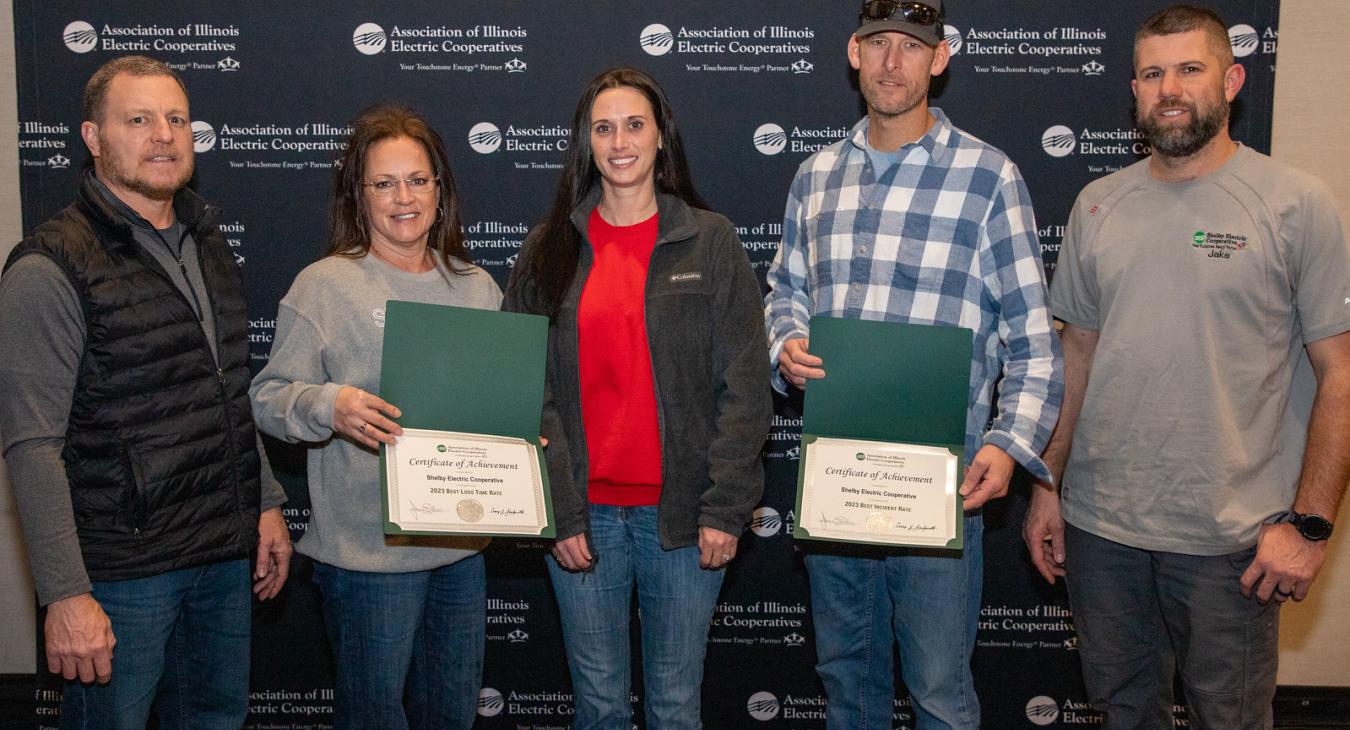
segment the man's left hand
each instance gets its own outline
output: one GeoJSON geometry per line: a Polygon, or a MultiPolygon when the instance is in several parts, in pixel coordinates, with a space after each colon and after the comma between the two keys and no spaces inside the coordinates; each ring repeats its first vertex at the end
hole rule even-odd
{"type": "Polygon", "coordinates": [[[1254,596],[1263,603],[1273,600],[1282,603],[1290,598],[1300,602],[1305,598],[1323,563],[1326,553],[1326,541],[1316,542],[1305,539],[1290,522],[1263,526],[1259,537],[1256,557],[1241,577],[1241,593],[1248,598],[1254,596]]]}
{"type": "Polygon", "coordinates": [[[1006,495],[1015,464],[1013,458],[1000,448],[991,444],[986,444],[977,453],[971,464],[966,468],[964,480],[959,490],[964,500],[964,510],[969,511],[979,508],[991,499],[1001,498],[1006,495]]]}
{"type": "Polygon", "coordinates": [[[293,551],[288,527],[282,513],[281,507],[277,506],[261,513],[258,521],[259,541],[255,566],[253,591],[260,600],[267,600],[278,595],[288,576],[289,564],[293,551]]]}

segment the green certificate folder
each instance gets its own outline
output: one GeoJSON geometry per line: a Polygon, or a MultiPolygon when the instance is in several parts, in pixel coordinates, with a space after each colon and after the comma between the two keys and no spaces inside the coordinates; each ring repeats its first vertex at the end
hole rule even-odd
{"type": "MultiPolygon", "coordinates": [[[[820,439],[874,442],[879,449],[887,444],[910,444],[935,456],[953,455],[957,487],[963,477],[973,335],[970,329],[817,316],[810,321],[810,353],[822,358],[826,378],[808,381],[804,400],[802,451],[796,507],[799,518],[793,535],[800,538],[892,544],[910,544],[881,539],[825,537],[821,521],[811,525],[802,512],[803,486],[807,479],[807,450],[820,439]]],[[[918,543],[922,546],[961,549],[963,542],[960,494],[955,495],[954,537],[944,543],[918,543]]],[[[869,449],[856,449],[859,468],[847,472],[860,474],[875,462],[869,449]]],[[[909,479],[921,483],[921,478],[890,475],[879,478],[909,479]]],[[[867,507],[867,485],[863,485],[862,506],[867,507]]],[[[903,458],[878,455],[881,464],[888,459],[903,458]]],[[[875,495],[881,486],[870,490],[875,495]]]]}
{"type": "MultiPolygon", "coordinates": [[[[533,446],[534,464],[542,487],[539,515],[547,521],[526,536],[551,537],[555,536],[551,498],[539,433],[542,409],[548,321],[542,316],[391,300],[386,305],[380,396],[403,411],[399,423],[408,433],[446,432],[521,440],[533,446]]],[[[381,448],[381,487],[384,494],[384,522],[386,534],[459,534],[445,529],[412,529],[391,520],[389,472],[387,468],[388,446],[381,448]]],[[[479,535],[504,534],[522,536],[517,530],[492,530],[491,508],[467,499],[459,501],[458,517],[484,522],[483,528],[464,533],[479,535]]],[[[493,489],[504,489],[498,479],[450,475],[443,478],[479,489],[485,481],[493,489]]]]}

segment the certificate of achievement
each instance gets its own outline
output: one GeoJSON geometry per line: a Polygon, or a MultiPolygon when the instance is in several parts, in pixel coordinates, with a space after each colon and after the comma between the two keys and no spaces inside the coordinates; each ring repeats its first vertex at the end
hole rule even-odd
{"type": "Polygon", "coordinates": [[[391,300],[386,303],[380,396],[400,409],[403,435],[380,450],[383,528],[388,535],[493,535],[552,538],[556,533],[543,449],[539,446],[548,321],[542,316],[391,300]]]}
{"type": "Polygon", "coordinates": [[[798,522],[813,538],[913,546],[946,547],[957,535],[957,491],[961,464],[949,448],[821,437],[804,442],[801,470],[801,499],[798,522]]]}
{"type": "Polygon", "coordinates": [[[403,532],[445,532],[457,534],[510,535],[540,536],[548,525],[540,461],[535,445],[522,439],[420,429],[405,429],[395,445],[387,447],[385,462],[389,519],[403,532]]]}
{"type": "Polygon", "coordinates": [[[826,377],[808,382],[804,399],[795,538],[958,550],[964,545],[962,499],[958,490],[964,474],[966,427],[969,409],[973,332],[963,328],[816,316],[810,320],[810,351],[823,359],[826,377]]]}

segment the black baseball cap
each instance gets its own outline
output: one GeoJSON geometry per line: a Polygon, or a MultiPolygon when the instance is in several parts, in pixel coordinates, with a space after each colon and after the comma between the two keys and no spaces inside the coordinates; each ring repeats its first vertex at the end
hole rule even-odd
{"type": "Polygon", "coordinates": [[[885,31],[898,31],[919,39],[930,45],[936,46],[943,38],[943,0],[926,0],[922,2],[904,2],[896,0],[867,0],[863,3],[859,16],[860,24],[855,33],[859,38],[885,31]]]}

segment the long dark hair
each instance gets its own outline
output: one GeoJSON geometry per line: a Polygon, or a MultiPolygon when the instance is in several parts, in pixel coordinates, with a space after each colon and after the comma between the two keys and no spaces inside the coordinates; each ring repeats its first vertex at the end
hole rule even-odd
{"type": "Polygon", "coordinates": [[[631,88],[644,95],[651,105],[661,140],[654,168],[655,186],[658,191],[679,197],[692,207],[709,209],[692,183],[673,110],[664,92],[654,79],[642,71],[629,67],[616,67],[605,71],[591,81],[578,102],[573,120],[559,184],[537,245],[529,257],[520,259],[522,283],[534,290],[530,308],[551,317],[556,316],[562,299],[576,271],[582,238],[571,220],[571,214],[593,191],[600,181],[600,173],[594,162],[590,139],[591,113],[596,97],[606,89],[631,88]]]}
{"type": "Polygon", "coordinates": [[[463,238],[458,197],[448,158],[441,138],[422,116],[408,107],[378,104],[361,112],[352,122],[353,131],[338,162],[329,219],[329,248],[326,255],[359,258],[368,255],[371,244],[364,205],[363,186],[366,159],[369,149],[378,142],[399,137],[408,137],[421,143],[432,163],[434,175],[439,179],[437,217],[428,231],[428,247],[436,251],[445,270],[464,275],[469,269],[455,266],[451,257],[472,263],[463,238]]]}

